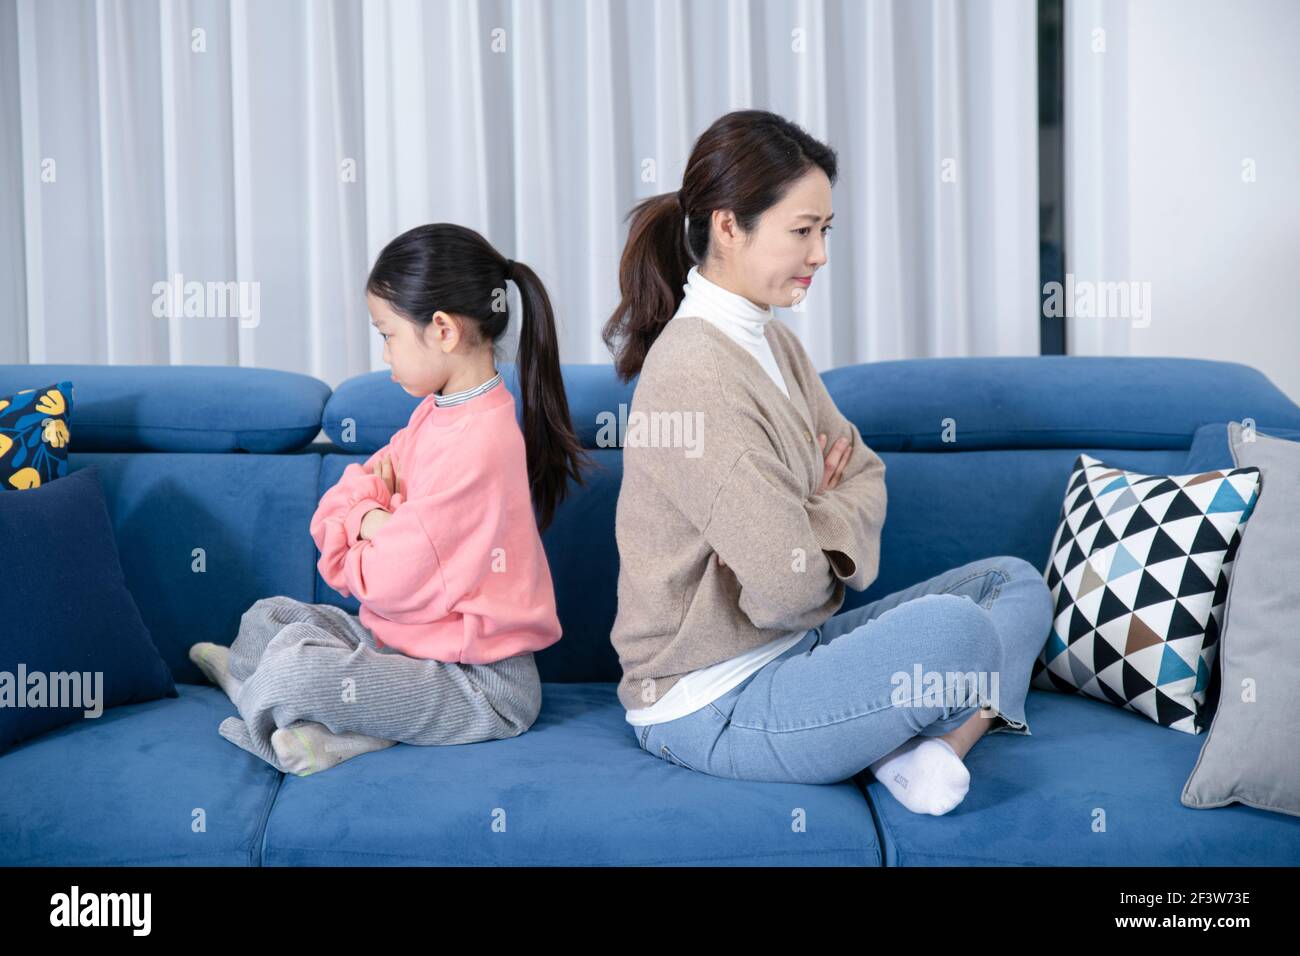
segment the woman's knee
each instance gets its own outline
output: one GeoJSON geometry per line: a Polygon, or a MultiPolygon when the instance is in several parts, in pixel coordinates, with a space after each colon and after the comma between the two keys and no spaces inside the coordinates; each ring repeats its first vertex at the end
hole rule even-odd
{"type": "Polygon", "coordinates": [[[1000,565],[1011,577],[1011,581],[1020,585],[1022,595],[1028,593],[1035,602],[1029,614],[1033,615],[1032,619],[1042,626],[1030,629],[1031,633],[1043,632],[1045,641],[1047,632],[1055,615],[1055,605],[1043,572],[1033,564],[1016,556],[1002,556],[1000,565]]]}
{"type": "Polygon", "coordinates": [[[996,565],[1014,579],[1030,577],[1042,578],[1042,572],[1027,560],[1015,555],[1000,555],[995,560],[996,565]]]}
{"type": "Polygon", "coordinates": [[[1014,583],[1027,586],[1045,596],[1050,605],[1050,590],[1047,585],[1044,572],[1032,563],[1017,556],[1005,555],[998,558],[998,566],[1009,578],[1008,583],[1014,583]]]}
{"type": "Polygon", "coordinates": [[[1002,651],[1001,641],[990,613],[966,594],[947,594],[928,595],[922,599],[927,605],[917,611],[929,615],[931,628],[937,636],[934,646],[928,649],[931,666],[940,669],[969,670],[992,669],[1000,664],[1002,651]]]}

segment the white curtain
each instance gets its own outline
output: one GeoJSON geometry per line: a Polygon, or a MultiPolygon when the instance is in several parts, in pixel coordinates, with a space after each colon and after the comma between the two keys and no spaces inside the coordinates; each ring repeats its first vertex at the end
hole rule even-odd
{"type": "MultiPolygon", "coordinates": [[[[1064,154],[1066,271],[1086,283],[1128,280],[1132,273],[1130,266],[1129,170],[1131,159],[1128,146],[1129,96],[1127,75],[1129,0],[1066,0],[1063,37],[1064,57],[1064,154]]],[[[1067,315],[1066,322],[1066,353],[1089,355],[1126,355],[1131,353],[1131,320],[1113,316],[1067,315]]]]}
{"type": "Polygon", "coordinates": [[[770,108],[836,148],[840,163],[829,263],[801,312],[782,311],[820,368],[916,355],[1038,354],[1038,237],[1035,0],[440,0],[232,0],[0,0],[0,310],[0,362],[236,364],[302,371],[333,384],[384,364],[366,316],[362,285],[375,255],[395,234],[424,221],[455,221],[479,230],[505,254],[532,265],[546,282],[557,310],[565,362],[609,362],[599,331],[617,302],[617,267],[631,206],[643,196],[677,189],[693,142],[714,119],[733,108],[770,108]],[[156,282],[255,284],[258,320],[156,315],[156,282]]]}

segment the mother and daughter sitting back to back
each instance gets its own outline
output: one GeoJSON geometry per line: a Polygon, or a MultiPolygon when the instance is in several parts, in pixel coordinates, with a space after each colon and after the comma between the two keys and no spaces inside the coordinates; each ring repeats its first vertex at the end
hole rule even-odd
{"type": "MultiPolygon", "coordinates": [[[[826,260],[836,154],[796,125],[765,110],[740,110],[719,118],[695,143],[679,192],[649,198],[635,207],[620,268],[621,301],[603,331],[621,379],[638,378],[632,412],[700,415],[708,423],[699,449],[627,445],[617,507],[618,613],[610,636],[624,672],[617,691],[633,735],[642,749],[689,770],[738,779],[831,784],[868,768],[909,810],[938,815],[962,802],[970,783],[963,755],[988,730],[1028,735],[1024,706],[1032,664],[1051,625],[1051,594],[1036,567],[1009,555],[973,562],[840,615],[846,587],[864,591],[877,577],[886,504],[883,462],[837,409],[799,339],[772,311],[797,304],[826,260]],[[889,675],[918,665],[953,675],[983,669],[1000,673],[998,701],[898,701],[889,675]]],[[[572,482],[581,485],[591,464],[570,421],[551,304],[538,276],[462,226],[435,223],[404,232],[381,252],[367,281],[367,301],[395,382],[422,401],[390,442],[362,464],[348,464],[309,522],[324,582],[360,602],[360,613],[280,596],[259,600],[243,616],[233,645],[194,644],[189,656],[239,709],[218,731],[283,772],[307,775],[392,744],[444,745],[507,738],[526,732],[540,715],[542,691],[534,654],[561,639],[553,586],[541,538],[572,482]],[[517,357],[522,431],[494,351],[508,325],[506,280],[517,283],[522,309],[517,357]]]]}

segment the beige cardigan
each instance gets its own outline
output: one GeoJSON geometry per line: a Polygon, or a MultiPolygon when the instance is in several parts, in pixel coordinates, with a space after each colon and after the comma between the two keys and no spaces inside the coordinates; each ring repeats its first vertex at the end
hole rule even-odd
{"type": "Polygon", "coordinates": [[[611,637],[624,673],[617,694],[626,710],[652,706],[686,673],[724,661],[793,631],[820,626],[842,606],[846,586],[863,591],[878,575],[881,532],[886,512],[885,465],[833,403],[820,377],[794,333],[777,318],[768,322],[764,331],[791,395],[788,399],[750,354],[707,320],[691,315],[672,318],[648,352],[632,399],[623,451],[624,473],[616,511],[616,538],[619,551],[618,610],[611,637]],[[818,433],[827,433],[827,449],[841,435],[851,440],[851,456],[836,488],[814,495],[823,475],[824,455],[817,443],[818,433]]]}

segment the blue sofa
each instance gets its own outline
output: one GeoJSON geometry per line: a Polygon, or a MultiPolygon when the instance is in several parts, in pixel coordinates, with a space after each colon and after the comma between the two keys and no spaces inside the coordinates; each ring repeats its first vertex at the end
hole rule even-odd
{"type": "MultiPolygon", "coordinates": [[[[306,778],[282,774],[217,735],[218,723],[236,709],[186,658],[194,641],[231,642],[243,611],[260,597],[281,595],[358,610],[320,580],[308,523],[316,502],[349,462],[362,461],[402,425],[417,402],[379,372],[353,378],[334,391],[311,377],[277,371],[222,367],[0,365],[0,395],[69,378],[76,385],[71,468],[99,465],[128,585],[176,682],[179,696],[120,707],[21,743],[0,757],[0,863],[11,865],[462,865],[466,864],[1183,865],[1294,864],[1300,857],[1300,819],[1238,805],[1203,811],[1182,807],[1179,794],[1205,741],[1089,698],[1031,690],[1027,710],[1032,736],[990,735],[970,752],[971,790],[959,808],[942,818],[910,814],[866,773],[836,785],[786,785],[713,779],[640,751],[615,695],[619,664],[607,636],[615,614],[618,559],[613,530],[622,453],[596,444],[602,411],[615,415],[633,392],[606,366],[567,366],[565,375],[574,422],[600,468],[563,506],[545,536],[565,636],[539,656],[545,703],[535,727],[519,738],[455,747],[396,746],[306,778]],[[1105,809],[1105,832],[1094,832],[1095,808],[1105,809]]],[[[849,592],[846,610],[978,557],[1013,553],[1044,569],[1071,467],[1080,451],[1137,471],[1178,473],[1216,423],[1253,418],[1260,428],[1300,429],[1300,409],[1254,368],[1233,363],[1171,358],[1027,357],[906,360],[837,368],[823,377],[838,406],[886,462],[889,499],[880,576],[866,592],[849,592]],[[956,442],[942,440],[948,418],[956,427],[956,442]]]]}

